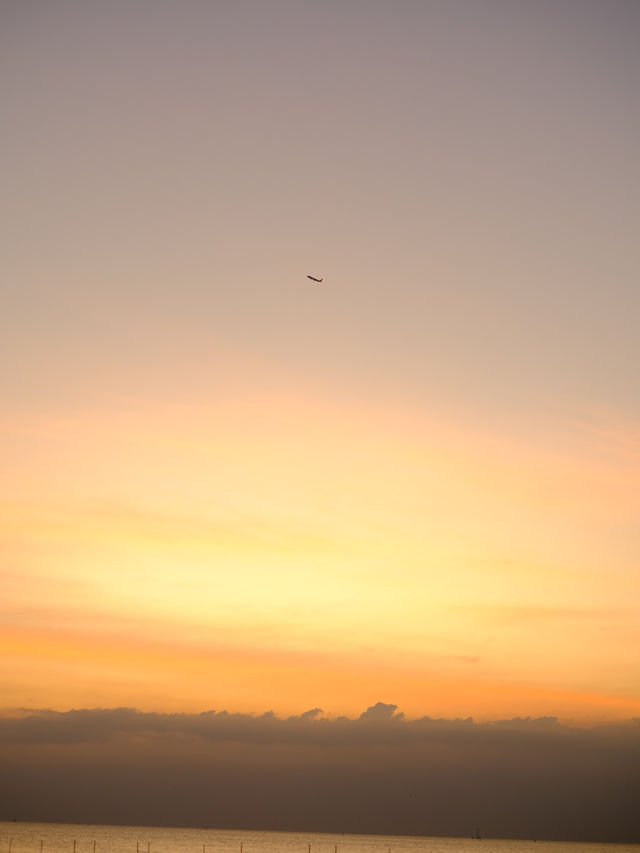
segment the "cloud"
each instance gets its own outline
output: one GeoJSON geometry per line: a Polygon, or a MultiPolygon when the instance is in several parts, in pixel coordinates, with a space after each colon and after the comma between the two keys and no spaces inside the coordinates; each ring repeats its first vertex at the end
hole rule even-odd
{"type": "Polygon", "coordinates": [[[211,742],[273,745],[280,744],[333,747],[387,743],[399,746],[433,742],[500,743],[514,731],[522,738],[544,736],[570,742],[597,742],[606,736],[640,737],[640,718],[623,723],[596,726],[589,729],[572,727],[551,716],[537,718],[521,717],[478,724],[471,719],[437,719],[426,716],[408,721],[397,705],[378,702],[354,719],[343,716],[332,719],[322,717],[322,709],[314,708],[296,716],[281,718],[270,711],[257,715],[212,710],[196,714],[145,712],[130,708],[72,710],[63,712],[51,710],[26,710],[0,719],[0,744],[73,744],[106,743],[118,738],[134,738],[139,741],[155,741],[159,738],[189,738],[211,742]]]}
{"type": "Polygon", "coordinates": [[[640,799],[640,719],[587,729],[560,724],[555,717],[512,719],[479,724],[470,719],[406,719],[394,704],[377,702],[356,718],[324,718],[319,707],[284,719],[271,713],[252,715],[213,711],[200,714],[143,713],[131,708],[29,711],[0,719],[3,771],[0,775],[0,799],[7,816],[21,819],[118,823],[433,835],[470,835],[479,825],[484,836],[553,838],[573,840],[634,841],[640,837],[640,820],[635,806],[640,799]]]}
{"type": "Polygon", "coordinates": [[[396,715],[397,706],[395,705],[378,702],[374,706],[370,706],[367,710],[360,715],[359,721],[367,721],[380,722],[390,720],[402,720],[403,714],[396,715]]]}
{"type": "Polygon", "coordinates": [[[400,745],[439,740],[451,735],[459,738],[463,732],[478,738],[486,738],[495,730],[517,729],[522,732],[557,731],[570,732],[553,717],[517,719],[487,724],[475,724],[471,718],[447,720],[424,717],[410,721],[397,711],[397,705],[379,702],[371,706],[356,719],[341,716],[335,719],[321,718],[322,709],[315,708],[298,715],[282,719],[270,711],[260,715],[254,715],[213,710],[197,714],[144,712],[131,708],[99,709],[81,709],[62,712],[52,710],[22,711],[19,715],[0,718],[0,743],[28,744],[105,743],[122,736],[146,740],[175,737],[192,738],[213,742],[261,744],[287,744],[313,746],[336,746],[390,742],[400,745]]]}

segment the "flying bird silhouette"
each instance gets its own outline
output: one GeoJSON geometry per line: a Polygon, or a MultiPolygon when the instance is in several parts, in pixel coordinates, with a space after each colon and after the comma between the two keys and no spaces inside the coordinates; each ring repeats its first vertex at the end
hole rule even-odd
{"type": "Polygon", "coordinates": [[[317,278],[313,276],[309,275],[307,275],[307,278],[311,279],[313,281],[318,283],[322,283],[323,282],[323,278],[317,278]]]}

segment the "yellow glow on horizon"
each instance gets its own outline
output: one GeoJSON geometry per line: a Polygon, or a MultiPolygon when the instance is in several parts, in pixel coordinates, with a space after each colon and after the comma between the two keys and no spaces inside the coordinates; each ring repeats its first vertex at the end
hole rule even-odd
{"type": "Polygon", "coordinates": [[[270,708],[292,714],[318,704],[330,712],[358,712],[382,697],[412,715],[492,716],[562,712],[571,717],[616,717],[640,710],[640,693],[634,651],[640,640],[628,589],[635,581],[632,524],[638,500],[634,430],[604,431],[585,430],[582,445],[555,436],[547,445],[472,428],[425,412],[397,415],[283,395],[221,399],[217,405],[186,407],[159,403],[29,420],[10,434],[7,487],[13,501],[2,506],[9,620],[3,629],[11,704],[64,706],[92,696],[96,704],[129,704],[144,708],[256,710],[270,708]]]}
{"type": "Polygon", "coordinates": [[[5,658],[8,688],[4,708],[23,707],[63,710],[84,707],[129,706],[148,711],[197,713],[212,709],[257,714],[274,709],[281,715],[298,714],[318,704],[313,699],[320,694],[333,700],[325,710],[328,716],[343,714],[356,716],[380,699],[393,700],[410,719],[424,715],[451,718],[468,715],[479,721],[518,716],[558,716],[583,724],[628,718],[638,713],[639,697],[618,691],[594,691],[548,686],[541,682],[505,681],[481,667],[481,672],[469,674],[478,662],[450,658],[417,668],[373,655],[315,655],[301,652],[273,653],[252,649],[202,649],[177,647],[169,642],[131,644],[128,637],[122,638],[83,634],[81,646],[75,634],[57,635],[47,632],[25,635],[23,631],[0,630],[0,648],[5,658]],[[301,690],[301,683],[312,684],[311,689],[301,690]]]}

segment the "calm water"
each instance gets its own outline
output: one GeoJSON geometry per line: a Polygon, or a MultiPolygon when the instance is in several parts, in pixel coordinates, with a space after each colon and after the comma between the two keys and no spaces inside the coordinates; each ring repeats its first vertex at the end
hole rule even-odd
{"type": "Polygon", "coordinates": [[[444,838],[308,833],[264,832],[241,830],[180,829],[172,828],[5,822],[0,822],[0,853],[639,853],[640,845],[604,844],[457,838],[444,838]]]}

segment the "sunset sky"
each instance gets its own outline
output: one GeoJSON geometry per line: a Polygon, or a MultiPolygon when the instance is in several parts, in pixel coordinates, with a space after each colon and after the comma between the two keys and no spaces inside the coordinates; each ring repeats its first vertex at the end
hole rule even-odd
{"type": "Polygon", "coordinates": [[[141,711],[299,715],[311,708],[354,718],[376,702],[394,703],[405,715],[488,720],[551,715],[580,726],[640,717],[640,238],[640,3],[623,0],[393,0],[108,0],[5,0],[0,5],[0,92],[3,123],[0,512],[2,535],[0,622],[2,715],[20,709],[135,708],[141,711]]]}

